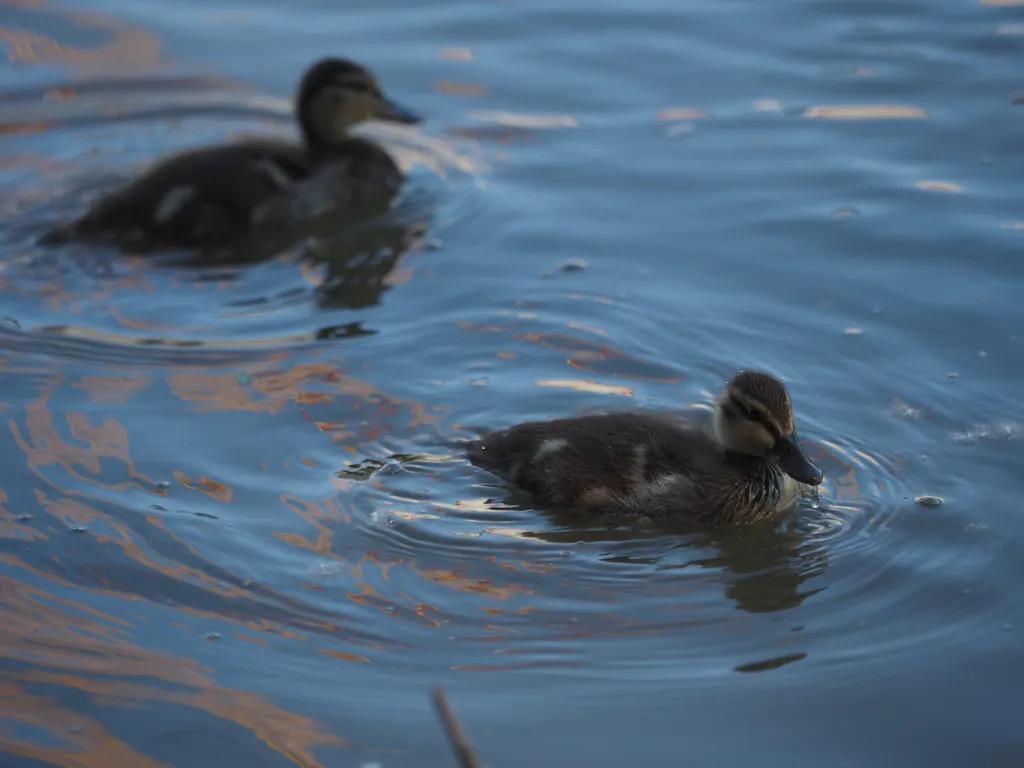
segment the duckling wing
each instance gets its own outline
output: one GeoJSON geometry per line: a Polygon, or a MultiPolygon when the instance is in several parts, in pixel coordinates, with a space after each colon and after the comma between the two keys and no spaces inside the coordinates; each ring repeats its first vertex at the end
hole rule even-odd
{"type": "Polygon", "coordinates": [[[469,457],[475,464],[508,476],[511,481],[551,504],[583,511],[628,511],[632,514],[645,514],[644,504],[664,504],[663,499],[674,499],[677,503],[692,495],[694,488],[692,474],[702,463],[713,460],[722,453],[714,439],[700,430],[660,416],[628,413],[598,415],[523,424],[486,435],[469,447],[469,457]]]}
{"type": "Polygon", "coordinates": [[[205,244],[220,237],[238,235],[248,230],[254,209],[309,175],[310,165],[301,148],[267,142],[254,142],[187,152],[157,163],[139,177],[101,199],[71,227],[71,236],[122,241],[152,241],[185,246],[205,244]]]}

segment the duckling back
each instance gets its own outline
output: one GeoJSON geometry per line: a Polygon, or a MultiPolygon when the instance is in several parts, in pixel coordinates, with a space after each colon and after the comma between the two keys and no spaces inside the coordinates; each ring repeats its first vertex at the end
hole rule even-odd
{"type": "Polygon", "coordinates": [[[48,245],[72,240],[154,248],[215,246],[238,240],[272,227],[283,228],[334,207],[355,205],[372,196],[388,202],[401,186],[402,174],[387,152],[368,141],[355,138],[335,148],[331,155],[313,156],[303,147],[280,142],[252,142],[195,150],[174,156],[149,168],[144,174],[97,201],[82,217],[47,234],[42,241],[48,245]]]}
{"type": "Polygon", "coordinates": [[[645,414],[629,413],[600,415],[527,423],[489,434],[469,446],[468,453],[472,463],[508,477],[511,482],[536,495],[542,503],[573,513],[684,520],[709,523],[748,522],[770,516],[782,501],[786,478],[770,462],[725,451],[712,435],[694,426],[678,423],[666,417],[645,414]]]}

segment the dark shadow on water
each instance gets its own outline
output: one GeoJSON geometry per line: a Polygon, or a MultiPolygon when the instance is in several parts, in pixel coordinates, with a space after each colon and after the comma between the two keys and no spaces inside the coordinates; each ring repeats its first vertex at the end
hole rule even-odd
{"type": "MultiPolygon", "coordinates": [[[[801,589],[804,582],[825,572],[828,565],[828,553],[823,544],[801,529],[800,519],[816,512],[803,505],[774,519],[751,525],[713,529],[684,523],[636,523],[602,526],[591,519],[584,519],[557,511],[545,510],[541,513],[558,529],[527,532],[527,537],[558,544],[583,543],[595,544],[650,541],[670,537],[676,542],[656,552],[610,554],[601,558],[606,562],[646,565],[661,570],[682,570],[696,568],[725,571],[728,575],[724,583],[725,593],[740,609],[749,613],[769,613],[795,608],[822,589],[801,589]],[[681,561],[665,562],[670,554],[693,550],[695,556],[681,561]],[[718,554],[707,555],[708,549],[718,554]]],[[[537,509],[525,495],[517,491],[499,503],[505,508],[537,509]]]]}

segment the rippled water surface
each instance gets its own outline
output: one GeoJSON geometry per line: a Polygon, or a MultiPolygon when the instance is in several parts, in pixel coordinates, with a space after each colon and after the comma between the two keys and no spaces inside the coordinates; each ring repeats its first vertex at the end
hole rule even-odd
{"type": "Polygon", "coordinates": [[[0,0],[0,356],[0,763],[5,767],[454,766],[427,692],[441,684],[489,766],[1019,766],[1024,760],[1019,714],[1024,675],[1022,452],[1024,184],[1024,7],[1017,1],[853,2],[364,2],[217,0],[208,3],[0,0]],[[371,127],[404,163],[410,180],[390,216],[336,238],[250,260],[210,264],[34,246],[37,234],[149,160],[173,150],[250,133],[290,134],[289,97],[302,68],[323,54],[347,55],[369,64],[392,95],[430,118],[417,130],[371,127]],[[789,383],[803,440],[827,476],[820,495],[773,523],[730,533],[590,526],[539,511],[462,457],[461,443],[479,430],[537,418],[628,406],[700,414],[738,366],[770,368],[789,383]]]}

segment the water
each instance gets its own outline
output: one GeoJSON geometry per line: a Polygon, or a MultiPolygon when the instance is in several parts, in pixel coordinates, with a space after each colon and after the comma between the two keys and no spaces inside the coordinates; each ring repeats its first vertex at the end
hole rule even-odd
{"type": "Polygon", "coordinates": [[[1024,748],[1016,720],[1024,680],[1021,433],[1023,211],[1020,200],[1024,9],[1015,3],[901,2],[388,3],[265,2],[0,4],[0,31],[10,60],[0,71],[0,244],[2,248],[0,559],[3,766],[454,766],[427,694],[442,685],[489,766],[854,766],[1019,765],[1024,748]],[[360,232],[333,250],[207,268],[84,251],[40,252],[31,240],[49,222],[79,209],[85,196],[160,153],[245,132],[288,132],[287,101],[300,70],[327,52],[364,60],[398,100],[431,117],[420,133],[385,136],[412,174],[398,224],[360,232]],[[787,380],[805,444],[827,475],[821,495],[773,524],[733,533],[610,530],[545,516],[461,457],[458,443],[478,429],[614,406],[701,411],[738,366],[767,367],[787,380]],[[132,76],[103,90],[82,85],[132,76]]]}

